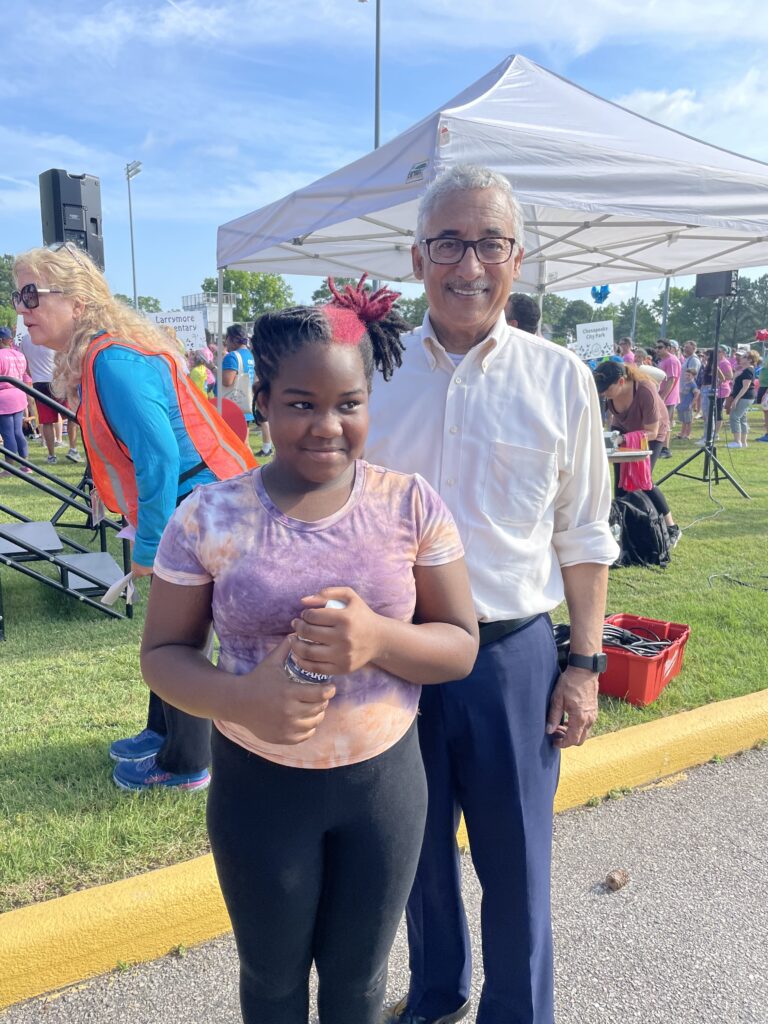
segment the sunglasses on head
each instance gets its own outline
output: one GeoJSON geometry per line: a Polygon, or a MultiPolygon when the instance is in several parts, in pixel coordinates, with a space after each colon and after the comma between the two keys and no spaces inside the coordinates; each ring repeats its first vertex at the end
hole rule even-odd
{"type": "Polygon", "coordinates": [[[39,288],[35,283],[30,283],[23,286],[20,290],[16,290],[12,292],[11,298],[13,306],[18,309],[22,305],[29,310],[36,309],[39,305],[39,296],[42,294],[64,294],[61,289],[53,288],[39,288]]]}
{"type": "Polygon", "coordinates": [[[53,252],[57,252],[65,249],[72,257],[79,266],[84,268],[85,264],[82,259],[78,251],[78,247],[72,242],[57,242],[47,246],[48,251],[53,252]]]}

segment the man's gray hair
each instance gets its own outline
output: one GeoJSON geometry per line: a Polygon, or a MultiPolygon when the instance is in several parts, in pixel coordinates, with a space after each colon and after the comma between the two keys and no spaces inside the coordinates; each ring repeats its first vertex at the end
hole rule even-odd
{"type": "Polygon", "coordinates": [[[424,236],[424,225],[436,205],[445,197],[459,192],[489,189],[497,189],[505,196],[513,224],[513,235],[519,248],[524,248],[524,222],[521,207],[514,195],[510,182],[505,176],[480,165],[460,164],[449,169],[434,180],[421,198],[417,212],[416,241],[420,242],[424,236]]]}

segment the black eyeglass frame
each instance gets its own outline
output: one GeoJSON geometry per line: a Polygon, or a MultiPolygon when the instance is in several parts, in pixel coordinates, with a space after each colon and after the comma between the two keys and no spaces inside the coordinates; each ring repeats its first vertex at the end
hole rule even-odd
{"type": "Polygon", "coordinates": [[[484,265],[502,265],[511,259],[516,241],[515,237],[501,236],[487,236],[474,240],[467,240],[456,238],[452,236],[439,236],[430,238],[424,238],[420,240],[421,244],[425,245],[428,257],[433,264],[443,266],[455,265],[461,263],[468,248],[472,248],[478,261],[484,265]],[[483,260],[479,255],[477,247],[484,241],[501,241],[508,242],[510,246],[508,255],[503,260],[491,261],[483,260]],[[431,250],[431,244],[438,241],[451,241],[463,245],[462,251],[458,259],[447,261],[440,261],[433,258],[431,250]]]}
{"type": "Polygon", "coordinates": [[[11,295],[11,301],[16,310],[22,305],[28,310],[32,310],[39,307],[39,296],[42,294],[64,294],[63,290],[55,288],[40,288],[32,282],[25,285],[19,290],[14,290],[11,295]]]}

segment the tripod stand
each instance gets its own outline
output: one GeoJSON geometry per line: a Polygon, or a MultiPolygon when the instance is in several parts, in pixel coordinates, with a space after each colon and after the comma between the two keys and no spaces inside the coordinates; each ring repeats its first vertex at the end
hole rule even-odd
{"type": "Polygon", "coordinates": [[[749,499],[749,495],[727,470],[717,456],[716,442],[717,400],[720,332],[722,319],[722,297],[717,297],[716,304],[715,341],[709,369],[711,393],[707,412],[704,444],[658,481],[656,485],[661,485],[672,476],[677,475],[707,483],[710,499],[712,496],[712,483],[719,484],[721,476],[728,480],[743,497],[749,499]],[[695,476],[690,473],[684,472],[685,468],[693,464],[700,456],[704,459],[701,476],[695,476]]]}

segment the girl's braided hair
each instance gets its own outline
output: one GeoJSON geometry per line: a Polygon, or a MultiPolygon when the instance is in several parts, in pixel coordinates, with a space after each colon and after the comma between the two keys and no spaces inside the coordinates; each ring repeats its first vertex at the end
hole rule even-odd
{"type": "Polygon", "coordinates": [[[335,343],[359,346],[369,392],[372,386],[374,368],[381,372],[385,380],[389,380],[395,368],[401,366],[403,346],[399,335],[411,329],[393,306],[400,294],[383,287],[372,294],[363,288],[367,276],[365,273],[356,286],[346,285],[342,291],[337,290],[333,277],[327,280],[333,297],[328,304],[321,306],[297,306],[263,314],[255,323],[251,343],[258,382],[256,392],[264,390],[268,393],[272,382],[278,373],[281,360],[310,343],[335,343]]]}

